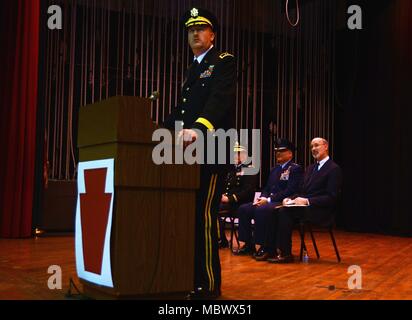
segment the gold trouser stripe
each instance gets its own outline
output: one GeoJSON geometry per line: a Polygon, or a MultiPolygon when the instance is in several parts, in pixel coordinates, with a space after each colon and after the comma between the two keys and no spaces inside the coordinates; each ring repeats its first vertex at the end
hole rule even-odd
{"type": "Polygon", "coordinates": [[[218,239],[220,239],[220,223],[222,223],[218,215],[217,222],[217,231],[218,239]]]}
{"type": "Polygon", "coordinates": [[[201,117],[196,120],[196,123],[200,123],[204,125],[208,130],[213,130],[214,128],[211,122],[210,121],[206,119],[201,117]]]}
{"type": "Polygon", "coordinates": [[[212,221],[211,208],[211,204],[213,200],[215,192],[215,190],[217,182],[217,174],[215,174],[215,180],[213,184],[213,187],[212,194],[209,206],[209,221],[210,225],[209,230],[209,253],[210,267],[212,275],[212,282],[210,288],[211,292],[215,287],[215,278],[213,270],[213,250],[212,244],[212,228],[213,226],[212,221]]]}
{"type": "Polygon", "coordinates": [[[214,287],[214,278],[212,262],[212,254],[211,231],[211,214],[210,209],[211,203],[213,199],[217,178],[217,174],[213,174],[211,178],[208,195],[205,208],[205,245],[206,265],[206,269],[209,279],[209,290],[212,291],[214,287]]]}
{"type": "Polygon", "coordinates": [[[210,180],[208,194],[205,205],[204,220],[205,218],[205,256],[206,262],[205,260],[206,266],[206,271],[208,275],[209,281],[209,285],[211,282],[211,276],[208,263],[208,243],[207,222],[208,224],[207,218],[208,206],[212,188],[213,182],[213,174],[210,180]]]}

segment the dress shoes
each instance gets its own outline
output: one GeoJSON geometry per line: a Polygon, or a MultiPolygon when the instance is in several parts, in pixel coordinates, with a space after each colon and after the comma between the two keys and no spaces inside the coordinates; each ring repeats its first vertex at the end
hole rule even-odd
{"type": "Polygon", "coordinates": [[[207,290],[201,287],[197,288],[186,296],[186,300],[213,300],[218,298],[221,296],[221,292],[220,288],[213,290],[214,291],[207,290]]]}
{"type": "Polygon", "coordinates": [[[246,245],[238,249],[233,251],[234,256],[235,255],[242,256],[251,255],[255,252],[248,246],[246,245]]]}
{"type": "Polygon", "coordinates": [[[256,261],[267,261],[268,259],[272,259],[276,257],[273,253],[266,252],[264,251],[263,253],[258,256],[255,257],[256,261]]]}
{"type": "Polygon", "coordinates": [[[265,252],[264,248],[262,247],[260,247],[258,251],[254,253],[253,254],[253,258],[257,259],[255,258],[258,257],[264,254],[265,252]]]}
{"type": "Polygon", "coordinates": [[[294,261],[294,257],[291,255],[282,256],[284,255],[279,255],[273,258],[269,258],[266,260],[270,263],[276,263],[280,264],[293,263],[294,261]]]}

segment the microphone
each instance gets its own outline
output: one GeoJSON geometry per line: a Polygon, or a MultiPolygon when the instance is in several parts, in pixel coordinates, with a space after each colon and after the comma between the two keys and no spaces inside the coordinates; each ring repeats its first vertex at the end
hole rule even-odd
{"type": "Polygon", "coordinates": [[[154,91],[148,99],[152,101],[153,102],[157,100],[159,98],[160,94],[158,91],[154,91]]]}

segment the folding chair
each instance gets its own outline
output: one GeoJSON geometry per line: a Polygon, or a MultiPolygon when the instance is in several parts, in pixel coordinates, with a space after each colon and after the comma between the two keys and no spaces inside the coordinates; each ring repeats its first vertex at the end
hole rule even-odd
{"type": "MultiPolygon", "coordinates": [[[[236,210],[232,209],[230,210],[221,210],[218,212],[220,223],[225,223],[226,225],[227,219],[229,219],[230,227],[230,237],[229,248],[232,249],[233,245],[233,241],[234,237],[239,247],[239,242],[236,230],[236,225],[235,220],[237,219],[236,214],[236,210]]],[[[226,235],[220,235],[222,236],[220,237],[224,236],[226,235]]]]}
{"type": "MultiPolygon", "coordinates": [[[[239,246],[239,242],[237,232],[237,214],[236,209],[223,209],[225,210],[220,210],[218,213],[220,221],[224,220],[223,221],[223,223],[226,223],[227,218],[229,218],[231,236],[229,246],[232,250],[233,246],[233,239],[235,238],[238,248],[239,246]]],[[[262,192],[255,192],[254,198],[253,202],[254,202],[260,197],[261,193],[262,192]]],[[[252,219],[252,224],[253,226],[254,222],[252,219]]]]}
{"type": "Polygon", "coordinates": [[[317,259],[321,258],[320,257],[320,256],[316,242],[313,232],[312,226],[316,226],[316,231],[322,232],[320,231],[326,230],[330,235],[335,252],[338,262],[341,262],[341,258],[339,252],[334,235],[333,230],[335,224],[333,219],[332,223],[326,226],[321,226],[315,225],[307,221],[303,220],[302,219],[299,223],[299,231],[301,240],[300,253],[300,260],[303,261],[303,251],[307,250],[305,242],[305,232],[307,228],[311,236],[312,243],[316,253],[317,259]]]}

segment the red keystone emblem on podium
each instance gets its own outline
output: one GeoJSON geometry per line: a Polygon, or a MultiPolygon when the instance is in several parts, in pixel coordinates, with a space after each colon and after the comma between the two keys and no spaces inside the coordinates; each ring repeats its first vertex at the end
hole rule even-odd
{"type": "Polygon", "coordinates": [[[86,193],[80,195],[80,206],[83,248],[83,254],[85,270],[97,274],[101,275],[103,258],[104,244],[112,195],[111,193],[105,193],[105,189],[107,172],[107,168],[95,169],[84,170],[85,189],[86,193]]]}

